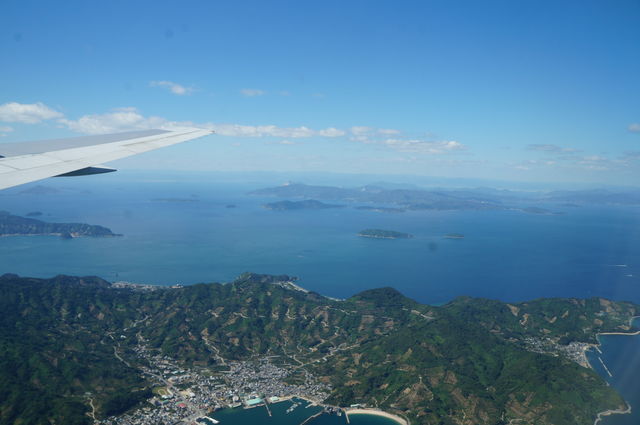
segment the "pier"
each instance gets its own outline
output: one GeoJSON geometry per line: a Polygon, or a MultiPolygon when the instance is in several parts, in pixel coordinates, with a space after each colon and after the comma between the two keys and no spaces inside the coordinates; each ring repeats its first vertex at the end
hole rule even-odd
{"type": "Polygon", "coordinates": [[[310,421],[318,417],[324,413],[326,412],[323,410],[321,410],[321,411],[309,417],[303,421],[300,425],[304,425],[308,423],[310,421]]]}

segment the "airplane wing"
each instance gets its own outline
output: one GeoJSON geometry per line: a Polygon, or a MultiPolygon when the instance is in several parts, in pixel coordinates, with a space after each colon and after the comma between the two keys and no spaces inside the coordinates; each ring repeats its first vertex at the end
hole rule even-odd
{"type": "Polygon", "coordinates": [[[213,131],[196,128],[181,128],[169,130],[146,130],[104,135],[40,141],[35,142],[7,143],[0,144],[0,190],[26,183],[54,176],[71,176],[104,173],[116,170],[99,165],[105,162],[111,161],[208,135],[213,131]]]}

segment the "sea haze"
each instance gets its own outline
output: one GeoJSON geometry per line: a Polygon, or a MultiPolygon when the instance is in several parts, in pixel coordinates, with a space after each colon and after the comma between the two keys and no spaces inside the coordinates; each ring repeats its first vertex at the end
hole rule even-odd
{"type": "Polygon", "coordinates": [[[392,213],[358,210],[352,207],[314,210],[270,211],[261,205],[283,199],[248,196],[248,192],[266,184],[164,182],[135,183],[104,179],[93,185],[89,179],[66,181],[62,179],[44,183],[56,191],[40,190],[11,190],[0,195],[0,209],[19,215],[39,210],[41,221],[78,222],[103,225],[125,236],[116,238],[81,238],[69,240],[53,237],[0,237],[0,272],[47,278],[56,274],[97,275],[111,281],[119,280],[167,285],[231,280],[244,271],[298,276],[300,285],[325,295],[343,298],[372,287],[392,286],[420,302],[438,304],[465,295],[516,301],[544,297],[583,297],[598,296],[640,302],[640,240],[638,207],[555,207],[566,214],[556,215],[532,214],[519,211],[411,211],[392,213]],[[411,233],[412,239],[383,240],[357,237],[358,232],[369,227],[411,233]],[[465,239],[445,239],[448,233],[462,233],[465,239]]]}

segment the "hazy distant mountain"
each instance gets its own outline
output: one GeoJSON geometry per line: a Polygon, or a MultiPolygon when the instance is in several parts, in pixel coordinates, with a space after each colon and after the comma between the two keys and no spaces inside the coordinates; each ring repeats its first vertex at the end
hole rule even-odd
{"type": "Polygon", "coordinates": [[[284,185],[256,190],[249,194],[255,196],[330,200],[357,203],[391,204],[396,207],[411,210],[429,209],[442,210],[488,210],[509,209],[526,211],[538,208],[542,205],[570,205],[574,206],[585,205],[640,205],[640,189],[621,190],[617,189],[600,189],[571,191],[531,192],[515,191],[482,187],[453,189],[445,188],[428,189],[408,188],[396,188],[385,182],[385,187],[378,185],[368,185],[351,188],[309,185],[298,183],[289,183],[284,185]]]}
{"type": "Polygon", "coordinates": [[[470,193],[462,193],[413,189],[386,189],[382,187],[370,185],[354,188],[344,188],[328,186],[315,186],[296,183],[276,187],[256,190],[249,194],[259,196],[273,196],[280,197],[331,200],[337,200],[345,202],[351,202],[392,204],[407,209],[430,209],[445,210],[468,209],[505,209],[501,201],[480,194],[470,193]]]}
{"type": "Polygon", "coordinates": [[[267,209],[280,211],[289,210],[314,209],[320,209],[343,208],[344,205],[331,204],[327,204],[316,200],[305,200],[301,201],[282,201],[264,204],[263,207],[267,209]]]}
{"type": "Polygon", "coordinates": [[[546,201],[580,204],[592,204],[627,205],[640,205],[640,189],[620,190],[596,189],[592,190],[570,191],[556,191],[548,193],[544,198],[546,201]]]}

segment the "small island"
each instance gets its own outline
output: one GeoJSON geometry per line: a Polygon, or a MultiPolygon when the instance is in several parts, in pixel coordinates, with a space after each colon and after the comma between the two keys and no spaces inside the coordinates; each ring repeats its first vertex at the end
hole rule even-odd
{"type": "Polygon", "coordinates": [[[329,204],[321,202],[316,200],[310,199],[311,200],[295,201],[282,201],[264,204],[263,207],[270,210],[279,211],[295,210],[312,209],[316,210],[321,209],[339,208],[343,208],[344,205],[333,204],[329,204]]]}
{"type": "Polygon", "coordinates": [[[65,239],[88,236],[95,237],[109,237],[122,236],[111,231],[111,230],[103,226],[80,223],[49,223],[37,219],[24,217],[13,215],[5,211],[0,211],[0,236],[20,236],[24,235],[31,236],[59,236],[65,239]]]}
{"type": "Polygon", "coordinates": [[[412,234],[395,231],[378,229],[367,229],[360,231],[357,235],[361,237],[373,238],[390,239],[403,239],[412,238],[413,236],[412,234]]]}
{"type": "Polygon", "coordinates": [[[446,234],[444,237],[448,239],[464,239],[465,236],[463,234],[457,233],[448,233],[450,234],[446,234]]]}

